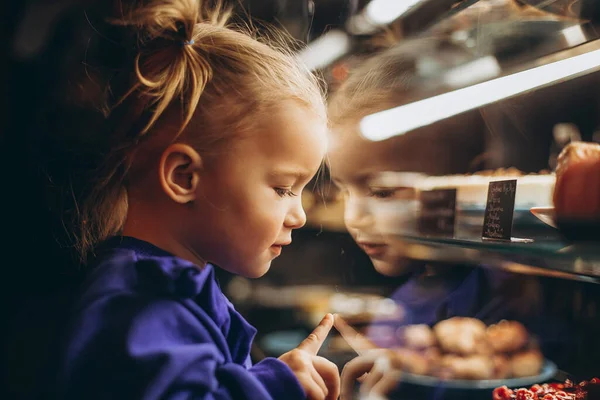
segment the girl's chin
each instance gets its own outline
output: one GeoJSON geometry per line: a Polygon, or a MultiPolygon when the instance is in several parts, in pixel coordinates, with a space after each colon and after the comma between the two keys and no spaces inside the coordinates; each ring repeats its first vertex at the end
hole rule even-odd
{"type": "Polygon", "coordinates": [[[271,266],[271,261],[268,262],[268,263],[256,266],[252,268],[249,268],[243,275],[247,278],[254,279],[259,278],[263,276],[270,270],[271,266]]]}
{"type": "Polygon", "coordinates": [[[241,276],[245,278],[252,279],[260,278],[266,274],[270,269],[271,265],[271,261],[265,262],[258,262],[251,265],[244,265],[241,269],[239,264],[231,267],[216,264],[223,269],[233,274],[241,276]]]}
{"type": "Polygon", "coordinates": [[[405,259],[395,262],[386,261],[382,260],[371,259],[374,267],[377,272],[383,275],[392,277],[399,276],[409,273],[410,269],[408,261],[405,259]]]}

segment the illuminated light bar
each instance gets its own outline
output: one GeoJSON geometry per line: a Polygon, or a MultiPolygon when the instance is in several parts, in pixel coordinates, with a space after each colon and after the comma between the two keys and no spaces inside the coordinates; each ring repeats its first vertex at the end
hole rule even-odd
{"type": "Polygon", "coordinates": [[[445,73],[443,79],[446,84],[454,88],[461,88],[476,83],[498,77],[501,73],[501,68],[495,56],[486,56],[455,68],[445,73]]]}
{"type": "Polygon", "coordinates": [[[312,42],[298,53],[298,58],[311,70],[317,70],[326,67],[349,52],[351,47],[351,42],[350,38],[345,32],[338,30],[331,30],[312,42]]]}
{"type": "Polygon", "coordinates": [[[360,121],[360,129],[363,136],[369,140],[378,141],[384,140],[468,111],[542,87],[600,69],[600,50],[594,50],[589,52],[513,74],[501,77],[422,100],[366,116],[360,121]]]}
{"type": "Polygon", "coordinates": [[[347,26],[348,31],[354,34],[370,34],[375,32],[383,26],[385,26],[401,17],[423,0],[371,0],[360,14],[355,15],[348,21],[347,26]]]}
{"type": "Polygon", "coordinates": [[[372,0],[365,8],[366,18],[375,25],[386,25],[396,20],[408,11],[414,6],[423,0],[372,0]]]}

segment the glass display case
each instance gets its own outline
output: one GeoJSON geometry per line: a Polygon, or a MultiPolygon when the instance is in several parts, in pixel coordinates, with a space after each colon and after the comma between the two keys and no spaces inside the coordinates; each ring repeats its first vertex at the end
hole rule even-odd
{"type": "Polygon", "coordinates": [[[277,261],[272,272],[258,282],[234,278],[226,286],[236,305],[266,333],[257,340],[257,356],[278,355],[296,346],[326,311],[338,314],[335,328],[320,353],[336,363],[342,372],[343,399],[424,399],[585,398],[594,398],[597,385],[600,323],[598,319],[600,268],[597,214],[600,162],[586,151],[581,160],[592,160],[585,176],[557,171],[559,162],[573,165],[580,142],[588,142],[593,154],[599,141],[600,46],[594,2],[480,1],[415,1],[377,14],[379,1],[365,2],[343,28],[323,34],[302,54],[328,81],[332,133],[326,173],[304,197],[308,225],[297,233],[292,248],[277,261]],[[559,197],[584,201],[564,201],[576,210],[574,219],[555,203],[559,197]]]}

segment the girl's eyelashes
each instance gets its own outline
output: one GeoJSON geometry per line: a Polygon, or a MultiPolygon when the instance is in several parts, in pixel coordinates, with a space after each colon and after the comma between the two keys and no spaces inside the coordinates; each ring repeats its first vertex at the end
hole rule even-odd
{"type": "Polygon", "coordinates": [[[370,188],[369,191],[369,196],[372,197],[380,199],[385,199],[390,198],[394,196],[396,192],[396,189],[388,188],[370,188]]]}
{"type": "Polygon", "coordinates": [[[292,197],[298,196],[289,188],[274,188],[275,192],[281,197],[287,197],[285,196],[292,197]]]}
{"type": "Polygon", "coordinates": [[[416,197],[416,193],[414,188],[406,187],[370,187],[368,190],[368,196],[380,199],[410,200],[414,200],[416,197]]]}
{"type": "Polygon", "coordinates": [[[414,189],[401,187],[379,187],[371,186],[373,187],[366,186],[354,187],[350,189],[347,187],[340,186],[338,189],[343,197],[354,197],[358,198],[363,197],[369,197],[382,200],[391,199],[399,199],[397,200],[406,199],[414,199],[415,195],[414,189]]]}

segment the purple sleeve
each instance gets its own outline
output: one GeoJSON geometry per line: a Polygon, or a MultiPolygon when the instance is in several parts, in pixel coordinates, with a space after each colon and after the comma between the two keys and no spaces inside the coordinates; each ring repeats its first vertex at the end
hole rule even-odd
{"type": "Polygon", "coordinates": [[[179,302],[171,300],[149,301],[130,296],[122,296],[102,300],[82,311],[68,346],[59,386],[60,398],[71,399],[231,399],[250,400],[305,399],[304,392],[287,366],[277,359],[267,359],[251,368],[232,362],[226,350],[226,339],[220,330],[209,317],[201,314],[201,309],[191,310],[179,302]]]}
{"type": "Polygon", "coordinates": [[[267,389],[273,399],[305,399],[305,394],[303,389],[287,365],[275,358],[267,358],[251,367],[250,371],[267,389]]]}

